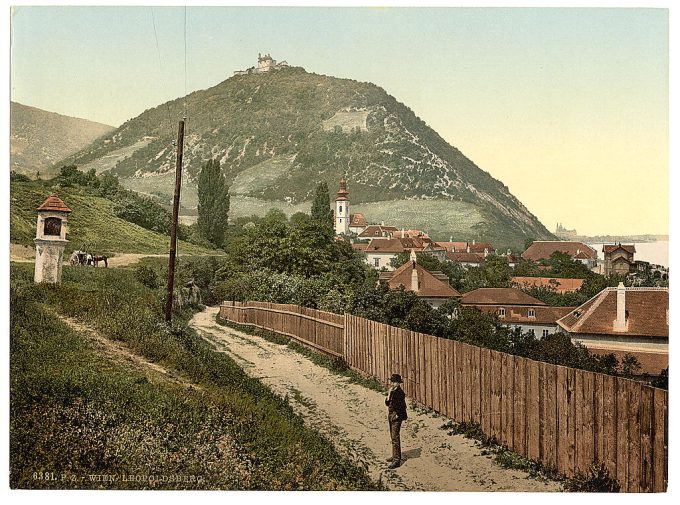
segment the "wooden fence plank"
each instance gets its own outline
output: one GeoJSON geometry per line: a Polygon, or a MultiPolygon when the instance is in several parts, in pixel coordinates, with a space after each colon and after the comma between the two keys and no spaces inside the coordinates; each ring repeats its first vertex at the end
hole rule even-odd
{"type": "Polygon", "coordinates": [[[540,454],[539,450],[540,438],[540,404],[539,371],[539,363],[532,360],[528,360],[527,365],[527,392],[526,396],[528,404],[527,413],[527,457],[533,460],[540,461],[540,454]]]}
{"type": "Polygon", "coordinates": [[[642,383],[635,381],[629,381],[629,390],[628,419],[629,423],[628,446],[628,483],[627,492],[639,492],[640,478],[640,442],[641,438],[640,429],[640,406],[642,383]]]}
{"type": "Polygon", "coordinates": [[[659,389],[654,389],[654,412],[653,427],[654,431],[653,446],[653,492],[665,492],[667,479],[667,448],[668,444],[667,431],[668,426],[667,415],[668,396],[667,392],[659,389]]]}
{"type": "Polygon", "coordinates": [[[526,447],[526,364],[526,358],[516,356],[514,360],[514,386],[513,417],[513,448],[518,454],[526,456],[527,452],[526,447]]]}
{"type": "Polygon", "coordinates": [[[639,492],[651,492],[653,485],[653,448],[652,444],[653,430],[653,421],[654,389],[648,386],[641,387],[640,410],[640,457],[639,492]]]}
{"type": "Polygon", "coordinates": [[[627,380],[617,380],[617,410],[616,408],[617,429],[616,439],[617,445],[616,472],[616,479],[619,483],[622,491],[628,490],[628,464],[629,460],[628,445],[628,406],[629,398],[628,393],[629,389],[627,380]]]}
{"type": "Polygon", "coordinates": [[[500,441],[502,437],[502,354],[496,351],[491,351],[491,371],[490,375],[491,397],[491,415],[490,424],[491,428],[490,435],[495,437],[500,441]]]}
{"type": "Polygon", "coordinates": [[[506,445],[512,450],[514,447],[514,406],[515,402],[514,369],[515,355],[507,355],[504,371],[504,387],[503,396],[504,410],[503,431],[506,445]]]}
{"type": "Polygon", "coordinates": [[[558,469],[558,412],[557,407],[558,401],[557,366],[552,364],[544,364],[545,382],[545,391],[544,395],[545,401],[544,420],[544,435],[543,442],[544,460],[548,468],[553,469],[558,469]]]}
{"type": "Polygon", "coordinates": [[[480,372],[481,380],[481,390],[480,394],[481,398],[481,413],[480,411],[482,429],[485,434],[489,435],[491,431],[490,426],[491,397],[490,384],[490,349],[482,349],[480,358],[481,368],[480,372]]]}
{"type": "Polygon", "coordinates": [[[562,366],[557,366],[556,370],[557,402],[557,415],[558,419],[557,428],[557,470],[566,475],[569,467],[568,454],[568,440],[569,436],[568,423],[568,401],[567,396],[568,392],[567,375],[567,369],[562,366]]]}
{"type": "Polygon", "coordinates": [[[455,383],[455,419],[458,423],[463,421],[463,377],[462,356],[462,349],[463,345],[459,342],[455,342],[454,357],[455,383]]]}
{"type": "Polygon", "coordinates": [[[567,368],[567,431],[568,435],[567,444],[567,475],[571,476],[575,474],[576,438],[576,432],[575,428],[576,414],[575,408],[576,404],[575,385],[575,377],[577,370],[572,368],[567,368]]]}
{"type": "Polygon", "coordinates": [[[603,463],[605,459],[604,448],[604,388],[603,375],[599,373],[594,373],[593,396],[594,401],[593,405],[594,439],[594,461],[603,463]]]}
{"type": "Polygon", "coordinates": [[[473,345],[471,358],[472,368],[472,421],[481,425],[481,369],[480,365],[481,357],[481,351],[479,347],[473,345]]]}
{"type": "Polygon", "coordinates": [[[577,415],[576,424],[576,471],[584,474],[595,460],[595,433],[596,429],[595,414],[595,404],[594,393],[595,373],[576,370],[576,411],[577,415]]]}
{"type": "Polygon", "coordinates": [[[604,458],[602,462],[612,478],[616,478],[617,458],[617,382],[615,377],[608,375],[603,375],[603,452],[604,458]]]}

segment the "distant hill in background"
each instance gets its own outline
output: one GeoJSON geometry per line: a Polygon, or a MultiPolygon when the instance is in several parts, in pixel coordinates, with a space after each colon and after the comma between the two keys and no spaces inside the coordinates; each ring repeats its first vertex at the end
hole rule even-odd
{"type": "Polygon", "coordinates": [[[34,177],[39,170],[42,175],[48,176],[56,173],[55,163],[88,145],[99,137],[112,131],[114,127],[82,119],[70,117],[28,106],[15,102],[10,102],[10,170],[34,177]]]}
{"type": "Polygon", "coordinates": [[[346,176],[353,212],[363,212],[369,222],[385,222],[400,227],[425,229],[435,240],[490,240],[499,246],[523,247],[525,238],[550,239],[554,237],[538,220],[502,183],[480,168],[431,129],[408,108],[374,84],[314,74],[296,66],[264,74],[234,76],[212,88],[151,108],[58,164],[75,163],[80,169],[117,174],[125,187],[157,197],[166,204],[171,201],[175,155],[172,145],[185,102],[188,117],[185,144],[185,181],[182,198],[184,217],[196,213],[196,178],[205,159],[218,158],[231,187],[231,217],[263,213],[274,206],[287,212],[308,211],[318,182],[325,181],[333,193],[341,176],[346,176]]]}

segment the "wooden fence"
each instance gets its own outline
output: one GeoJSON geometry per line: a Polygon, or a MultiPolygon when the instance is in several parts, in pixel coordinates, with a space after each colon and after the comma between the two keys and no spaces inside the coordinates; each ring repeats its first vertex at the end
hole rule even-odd
{"type": "Polygon", "coordinates": [[[625,492],[665,492],[667,485],[668,391],[650,387],[640,382],[546,363],[390,326],[347,314],[343,317],[336,314],[293,306],[256,302],[227,302],[221,306],[220,317],[242,324],[253,325],[286,335],[333,355],[343,357],[350,367],[387,383],[392,372],[402,375],[407,396],[457,422],[476,422],[484,432],[512,450],[570,477],[587,471],[592,463],[601,462],[625,492]]]}

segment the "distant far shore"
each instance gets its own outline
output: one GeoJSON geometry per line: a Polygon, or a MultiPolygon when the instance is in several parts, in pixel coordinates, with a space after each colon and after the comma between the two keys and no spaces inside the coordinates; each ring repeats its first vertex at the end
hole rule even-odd
{"type": "Polygon", "coordinates": [[[669,241],[669,235],[661,235],[645,234],[643,235],[604,235],[588,236],[576,235],[568,237],[562,237],[561,240],[569,240],[585,242],[602,243],[641,243],[648,242],[669,241]]]}

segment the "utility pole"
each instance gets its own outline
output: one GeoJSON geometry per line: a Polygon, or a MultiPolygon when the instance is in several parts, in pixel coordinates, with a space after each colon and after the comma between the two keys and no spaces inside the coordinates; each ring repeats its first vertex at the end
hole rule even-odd
{"type": "Polygon", "coordinates": [[[177,234],[177,228],[179,209],[182,174],[183,144],[186,115],[179,121],[177,145],[176,174],[172,216],[170,249],[169,256],[167,296],[165,311],[165,320],[167,323],[171,322],[172,316],[173,294],[176,252],[177,234]]]}

